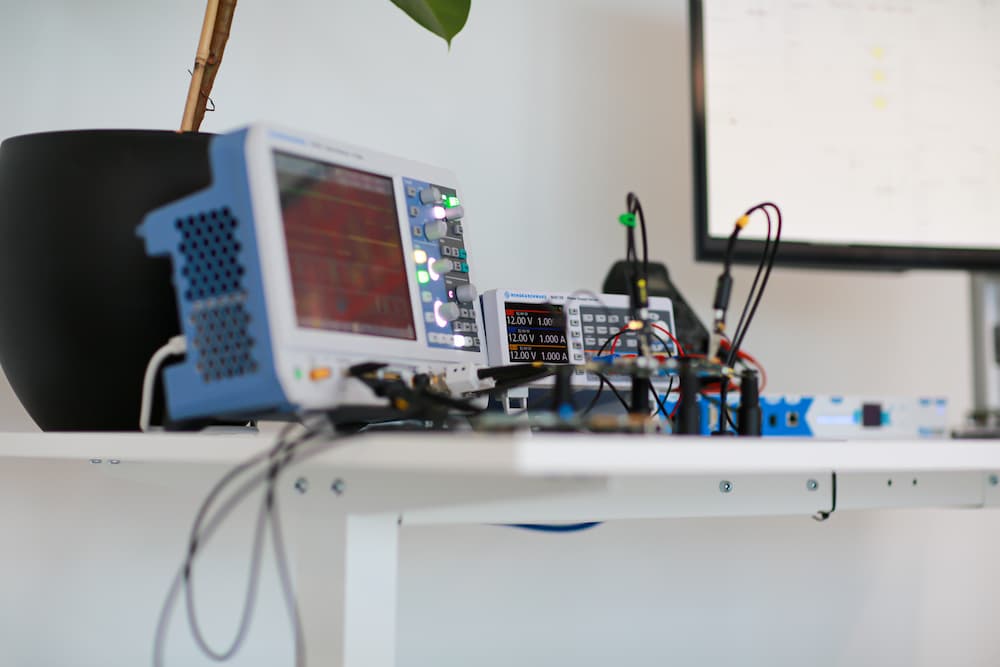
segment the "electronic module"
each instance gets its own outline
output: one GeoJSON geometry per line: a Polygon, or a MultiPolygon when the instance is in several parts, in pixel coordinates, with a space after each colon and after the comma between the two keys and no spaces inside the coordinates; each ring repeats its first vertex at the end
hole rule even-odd
{"type": "MultiPolygon", "coordinates": [[[[508,289],[493,289],[483,292],[482,301],[489,363],[495,366],[533,362],[582,365],[596,356],[638,354],[638,332],[629,328],[629,297],[619,294],[563,293],[508,289]]],[[[672,303],[670,299],[662,297],[649,297],[649,316],[653,324],[652,353],[670,356],[677,354],[672,303]]],[[[599,377],[580,368],[575,371],[574,386],[595,387],[601,383],[599,377]]],[[[532,383],[536,386],[552,384],[549,377],[532,383]]],[[[667,378],[656,378],[655,383],[668,382],[667,378]]]]}
{"type": "Polygon", "coordinates": [[[212,186],[150,213],[138,230],[150,255],[170,257],[181,327],[187,343],[186,359],[164,371],[169,416],[176,421],[207,416],[257,416],[375,401],[370,389],[345,371],[358,363],[379,362],[384,370],[404,377],[423,373],[454,395],[480,388],[475,372],[487,359],[464,209],[454,175],[449,171],[346,144],[257,124],[213,139],[210,150],[212,186]]]}

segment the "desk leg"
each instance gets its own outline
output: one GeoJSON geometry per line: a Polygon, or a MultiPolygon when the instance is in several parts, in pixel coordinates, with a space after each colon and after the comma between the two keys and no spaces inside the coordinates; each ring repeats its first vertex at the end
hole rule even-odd
{"type": "Polygon", "coordinates": [[[398,517],[395,513],[369,515],[345,515],[322,517],[300,517],[289,524],[296,527],[295,541],[296,587],[306,646],[305,654],[308,667],[395,667],[398,558],[398,517]]]}

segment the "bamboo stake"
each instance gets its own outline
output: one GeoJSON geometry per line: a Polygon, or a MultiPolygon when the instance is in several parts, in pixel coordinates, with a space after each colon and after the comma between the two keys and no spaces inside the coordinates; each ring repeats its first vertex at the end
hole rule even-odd
{"type": "Polygon", "coordinates": [[[182,121],[181,132],[197,131],[194,120],[201,93],[204,70],[209,58],[211,40],[215,25],[218,10],[219,0],[208,0],[189,88],[182,121]]]}
{"type": "Polygon", "coordinates": [[[197,131],[203,119],[207,104],[228,38],[237,0],[208,0],[203,24],[183,116],[181,132],[197,131]]]}

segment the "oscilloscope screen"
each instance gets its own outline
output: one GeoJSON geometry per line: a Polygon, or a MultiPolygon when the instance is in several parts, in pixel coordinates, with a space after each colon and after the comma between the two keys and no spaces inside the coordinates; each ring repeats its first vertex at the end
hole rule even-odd
{"type": "Polygon", "coordinates": [[[384,176],[275,151],[275,163],[297,322],[300,327],[413,340],[416,336],[392,179],[384,176]]]}

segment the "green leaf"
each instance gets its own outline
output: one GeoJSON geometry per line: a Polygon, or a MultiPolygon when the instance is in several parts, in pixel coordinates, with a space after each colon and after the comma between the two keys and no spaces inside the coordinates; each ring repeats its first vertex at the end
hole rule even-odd
{"type": "Polygon", "coordinates": [[[452,40],[462,29],[466,23],[471,5],[471,0],[390,0],[398,7],[423,27],[444,39],[448,43],[449,49],[452,40]]]}

